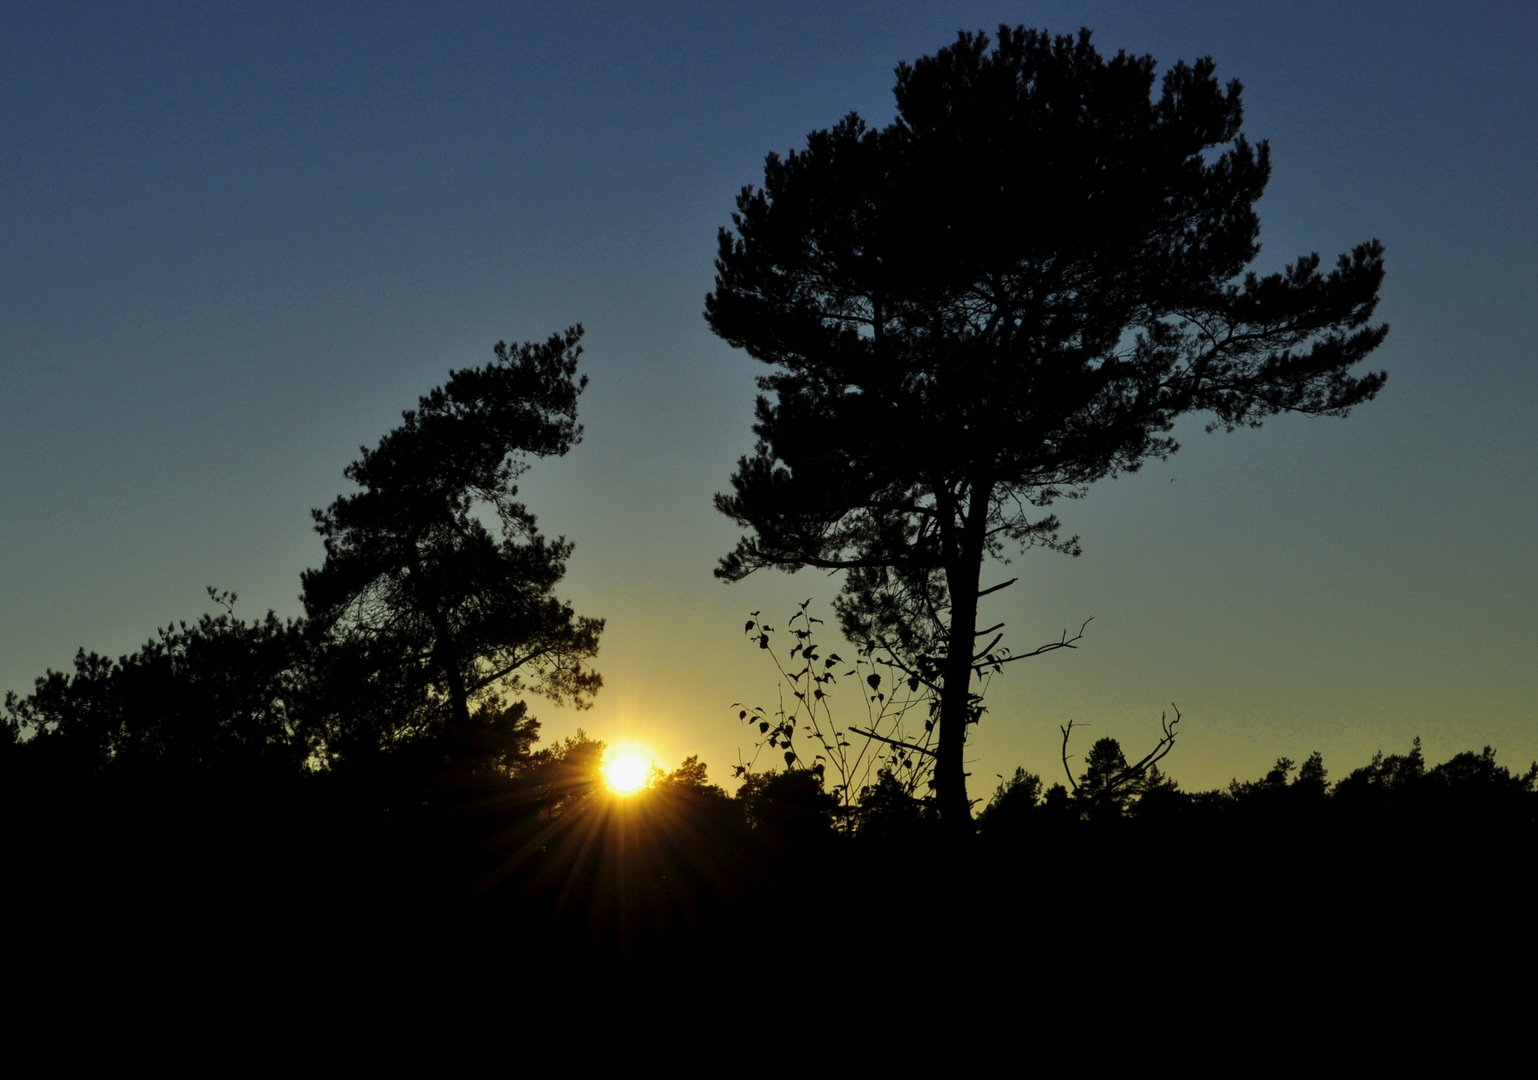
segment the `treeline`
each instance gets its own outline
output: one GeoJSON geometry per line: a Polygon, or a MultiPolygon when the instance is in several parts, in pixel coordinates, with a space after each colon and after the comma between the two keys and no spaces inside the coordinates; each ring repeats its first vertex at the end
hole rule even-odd
{"type": "MultiPolygon", "coordinates": [[[[234,596],[209,591],[222,613],[166,627],[136,652],[114,659],[80,650],[72,672],[48,671],[28,695],[7,694],[0,734],[0,771],[6,791],[32,799],[72,799],[89,791],[129,800],[196,787],[219,791],[333,793],[365,813],[396,816],[441,811],[553,784],[543,772],[558,766],[584,798],[599,798],[602,744],[585,738],[538,750],[539,725],[523,703],[485,696],[465,724],[456,724],[429,682],[412,682],[404,663],[395,682],[384,681],[390,667],[355,644],[318,633],[304,619],[244,621],[233,614],[234,596]]],[[[1392,821],[1530,828],[1538,821],[1538,762],[1517,775],[1498,762],[1491,746],[1428,766],[1418,739],[1406,754],[1380,755],[1333,783],[1318,752],[1300,764],[1282,757],[1264,777],[1211,791],[1185,792],[1157,766],[1131,767],[1116,739],[1102,738],[1089,749],[1082,773],[1065,787],[1018,768],[977,811],[978,833],[987,839],[1113,824],[1206,827],[1222,821],[1298,825],[1326,820],[1392,821]]],[[[809,829],[850,839],[919,835],[934,821],[933,805],[886,769],[850,803],[826,794],[821,769],[748,773],[735,800],[748,825],[763,817],[767,803],[793,804],[809,829]]],[[[692,764],[665,780],[725,794],[703,783],[703,767],[692,764]]]]}
{"type": "Polygon", "coordinates": [[[6,695],[0,754],[8,789],[150,791],[210,785],[223,790],[283,790],[345,788],[381,811],[474,794],[477,784],[530,760],[539,727],[522,701],[508,704],[491,694],[483,698],[467,724],[453,724],[444,702],[408,655],[385,655],[378,642],[327,634],[305,619],[244,621],[233,614],[234,595],[209,592],[224,612],[165,627],[139,650],[114,660],[81,649],[70,672],[48,671],[28,696],[6,695]]]}
{"type": "Polygon", "coordinates": [[[1126,759],[1116,739],[1104,738],[1093,746],[1072,792],[1059,783],[1045,789],[1040,778],[1021,769],[1001,783],[979,817],[983,835],[1014,835],[1034,829],[1070,828],[1086,821],[1198,828],[1223,824],[1299,828],[1323,824],[1378,823],[1410,828],[1472,828],[1531,829],[1538,821],[1538,761],[1518,776],[1496,761],[1494,748],[1461,752],[1439,765],[1427,766],[1418,737],[1406,755],[1376,755],[1333,785],[1318,751],[1300,764],[1283,757],[1258,781],[1234,781],[1225,789],[1186,793],[1156,765],[1128,776],[1126,759]]]}
{"type": "MultiPolygon", "coordinates": [[[[960,845],[927,800],[884,771],[851,802],[838,799],[812,769],[750,772],[730,795],[692,758],[629,798],[608,793],[599,770],[604,744],[583,736],[540,748],[537,724],[520,705],[482,705],[460,726],[429,692],[384,691],[369,663],[303,621],[243,621],[229,611],[165,629],[138,651],[115,660],[82,651],[71,673],[49,672],[26,697],[8,696],[0,752],[13,975],[50,1000],[128,1009],[145,971],[212,997],[189,1012],[211,1023],[267,1024],[277,1042],[312,1037],[368,1063],[381,1053],[436,1056],[468,1015],[493,1026],[511,1015],[556,1021],[618,1006],[601,995],[646,995],[657,979],[685,980],[696,1003],[712,985],[750,971],[753,1001],[801,1001],[811,987],[836,982],[851,1009],[874,1008],[882,985],[917,986],[1023,964],[1053,976],[1010,989],[1018,998],[1102,992],[1100,971],[1149,961],[1153,926],[1168,981],[1289,948],[1341,954],[1395,940],[1448,949],[1473,925],[1504,934],[1525,920],[1538,822],[1538,766],[1514,775],[1488,748],[1429,765],[1419,750],[1378,757],[1332,782],[1318,754],[1217,791],[1185,792],[1155,766],[1131,776],[1115,739],[1095,742],[1070,787],[1017,769],[977,811],[974,842],[960,845]],[[962,948],[940,945],[927,928],[949,921],[968,928],[962,948]],[[405,1001],[413,1017],[403,1032],[394,1019],[405,1001]]],[[[490,1053],[482,1044],[454,1044],[456,1053],[490,1053]]]]}
{"type": "MultiPolygon", "coordinates": [[[[633,916],[653,927],[685,926],[708,905],[773,877],[783,883],[814,864],[818,874],[875,872],[884,860],[910,865],[956,844],[941,829],[934,801],[886,767],[852,799],[835,797],[819,768],[747,772],[734,796],[708,781],[705,766],[692,758],[628,799],[608,793],[600,769],[604,745],[583,735],[540,749],[538,724],[523,703],[484,697],[466,723],[458,723],[430,685],[383,681],[377,659],[301,620],[241,620],[228,594],[212,594],[224,611],[165,628],[136,652],[114,660],[81,650],[70,673],[49,671],[27,696],[7,695],[0,735],[0,771],[12,847],[29,847],[37,871],[84,887],[76,853],[95,844],[90,866],[113,862],[113,850],[156,851],[149,865],[180,880],[205,874],[233,847],[240,862],[265,851],[269,878],[296,884],[317,873],[345,893],[386,866],[416,865],[413,888],[446,900],[498,892],[557,903],[546,917],[596,919],[580,931],[605,947],[623,944],[633,916]],[[637,879],[614,894],[656,899],[655,889],[682,890],[655,911],[600,914],[605,843],[623,834],[637,879]]],[[[977,809],[975,846],[961,856],[1000,864],[1129,844],[1169,858],[1177,851],[1220,842],[1238,862],[1279,842],[1310,843],[1318,853],[1363,844],[1388,850],[1443,842],[1528,853],[1538,835],[1538,763],[1513,774],[1489,746],[1428,765],[1418,739],[1406,754],[1379,755],[1333,782],[1317,752],[1300,764],[1283,758],[1263,777],[1211,791],[1186,792],[1156,765],[1130,766],[1116,739],[1101,738],[1065,786],[1017,768],[977,809]]]]}

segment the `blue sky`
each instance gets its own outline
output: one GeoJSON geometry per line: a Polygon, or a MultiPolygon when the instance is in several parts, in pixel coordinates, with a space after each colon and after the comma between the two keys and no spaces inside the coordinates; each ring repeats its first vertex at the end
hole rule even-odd
{"type": "Polygon", "coordinates": [[[1271,141],[1275,171],[1261,211],[1264,270],[1316,249],[1327,258],[1375,235],[1387,245],[1385,393],[1347,420],[1282,420],[1228,436],[1183,429],[1183,451],[1062,508],[1083,558],[1029,552],[1010,569],[1023,578],[989,609],[1026,648],[1096,615],[1082,649],[1037,660],[995,682],[973,749],[974,796],[1016,764],[1055,776],[1057,725],[1070,717],[1140,746],[1172,699],[1188,719],[1170,771],[1189,786],[1211,786],[1319,748],[1337,772],[1422,735],[1432,758],[1491,742],[1513,766],[1538,757],[1538,355],[1538,139],[1538,16],[1528,4],[1228,4],[1149,4],[28,5],[0,7],[0,689],[25,690],[46,667],[66,667],[79,645],[116,655],[205,606],[204,585],[236,590],[242,614],[297,614],[298,573],[322,556],[307,513],[345,489],[340,470],[453,367],[485,362],[495,341],[538,338],[578,320],[587,326],[586,441],[565,460],[536,464],[523,490],[546,531],[577,541],[564,595],[609,623],[598,665],[608,682],[591,713],[537,707],[550,736],[573,730],[651,745],[665,765],[698,752],[719,776],[750,744],[729,703],[773,703],[774,675],[738,636],[744,612],[831,598],[837,581],[805,574],[720,585],[710,570],[736,536],[709,504],[750,442],[753,363],[710,336],[701,316],[716,240],[739,188],[760,179],[763,159],[855,109],[878,124],[891,118],[892,67],[1001,21],[1067,32],[1089,25],[1101,50],[1151,53],[1162,63],[1208,55],[1245,86],[1246,132],[1271,141]]]}

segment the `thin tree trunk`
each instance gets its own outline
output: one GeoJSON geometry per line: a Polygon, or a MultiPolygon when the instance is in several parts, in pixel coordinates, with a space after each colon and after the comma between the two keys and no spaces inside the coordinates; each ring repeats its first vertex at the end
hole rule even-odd
{"type": "Polygon", "coordinates": [[[974,485],[964,521],[947,560],[946,574],[950,605],[947,652],[943,670],[936,765],[936,794],[941,817],[950,832],[971,834],[972,828],[970,802],[966,788],[964,746],[971,715],[970,690],[988,497],[986,485],[974,485]]]}
{"type": "Polygon", "coordinates": [[[459,658],[452,639],[446,619],[435,607],[430,614],[437,639],[434,650],[448,686],[453,724],[462,733],[467,732],[470,724],[470,716],[468,708],[468,692],[459,663],[459,658]]]}
{"type": "Polygon", "coordinates": [[[423,572],[413,544],[410,559],[411,585],[418,607],[426,614],[434,632],[433,659],[442,671],[449,693],[451,708],[451,725],[463,736],[469,729],[468,691],[460,667],[458,653],[450,631],[447,618],[442,610],[436,590],[431,588],[423,572]]]}

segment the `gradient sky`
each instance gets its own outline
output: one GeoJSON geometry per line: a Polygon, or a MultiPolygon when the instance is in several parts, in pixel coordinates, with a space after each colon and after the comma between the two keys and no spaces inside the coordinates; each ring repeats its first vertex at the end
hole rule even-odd
{"type": "Polygon", "coordinates": [[[298,614],[299,572],[322,559],[308,514],[347,488],[340,470],[454,367],[487,362],[495,341],[539,338],[578,320],[587,326],[585,442],[564,460],[536,463],[523,488],[545,531],[577,541],[564,592],[581,612],[609,619],[598,664],[607,684],[589,713],[537,706],[548,737],[574,731],[648,744],[666,766],[697,752],[720,778],[751,743],[730,703],[774,703],[775,675],[739,635],[745,611],[783,612],[809,596],[825,611],[838,582],[809,572],[722,585],[710,573],[737,535],[709,504],[749,445],[755,364],[711,336],[701,316],[718,229],[770,150],[786,151],[854,109],[876,124],[891,120],[893,66],[951,43],[957,30],[1021,23],[1065,34],[1089,25],[1102,52],[1152,53],[1162,64],[1208,55],[1245,86],[1246,133],[1271,141],[1274,172],[1261,212],[1264,270],[1316,249],[1327,258],[1375,235],[1387,245],[1385,393],[1347,420],[1276,419],[1260,430],[1210,436],[1187,424],[1182,452],[1060,509],[1084,556],[1029,552],[1009,569],[1023,580],[985,608],[1023,649],[1095,615],[1082,649],[1020,664],[996,681],[971,748],[974,796],[1018,764],[1056,779],[1058,724],[1071,717],[1133,749],[1152,742],[1160,709],[1175,700],[1187,718],[1168,770],[1187,787],[1211,787],[1319,749],[1336,778],[1378,750],[1403,751],[1420,734],[1432,759],[1491,743],[1514,768],[1538,757],[1538,303],[1538,9],[1530,4],[975,3],[67,5],[0,5],[0,689],[26,690],[45,667],[67,667],[78,645],[114,655],[137,648],[158,625],[205,611],[204,585],[236,590],[241,615],[298,614]]]}

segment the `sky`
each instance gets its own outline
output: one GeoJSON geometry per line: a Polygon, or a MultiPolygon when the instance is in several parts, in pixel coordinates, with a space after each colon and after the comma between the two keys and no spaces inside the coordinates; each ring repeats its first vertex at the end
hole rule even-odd
{"type": "Polygon", "coordinates": [[[750,443],[755,363],[712,336],[701,315],[720,227],[770,151],[786,152],[853,110],[879,125],[892,119],[893,67],[1002,22],[1068,33],[1087,25],[1101,51],[1152,54],[1162,65],[1212,55],[1220,78],[1243,81],[1247,134],[1273,150],[1258,270],[1381,238],[1388,270],[1379,313],[1392,330],[1370,366],[1390,372],[1385,392],[1345,420],[1284,418],[1226,436],[1183,424],[1181,452],[1059,508],[1083,556],[1028,551],[1007,569],[1020,583],[984,603],[1019,651],[1094,619],[1080,648],[1021,663],[994,681],[968,753],[974,797],[1018,766],[1058,779],[1060,723],[1147,748],[1172,701],[1186,718],[1167,770],[1187,788],[1214,787],[1319,749],[1333,777],[1421,737],[1431,760],[1490,743],[1513,768],[1538,756],[1538,202],[1538,8],[1518,3],[819,3],[749,4],[0,4],[0,688],[25,692],[46,668],[67,668],[78,646],[112,655],[132,651],[163,624],[207,611],[206,585],[237,592],[239,615],[299,615],[299,573],[323,557],[308,513],[349,489],[341,470],[453,368],[488,362],[493,345],[585,325],[584,442],[564,459],[537,461],[521,487],[544,532],[576,541],[562,593],[580,613],[608,619],[597,664],[606,684],[587,713],[535,704],[549,739],[576,731],[648,748],[666,768],[696,753],[719,779],[753,746],[731,703],[774,705],[776,673],[740,633],[747,611],[785,618],[802,599],[826,616],[839,582],[809,571],[722,585],[711,572],[738,534],[710,505],[750,443]]]}

